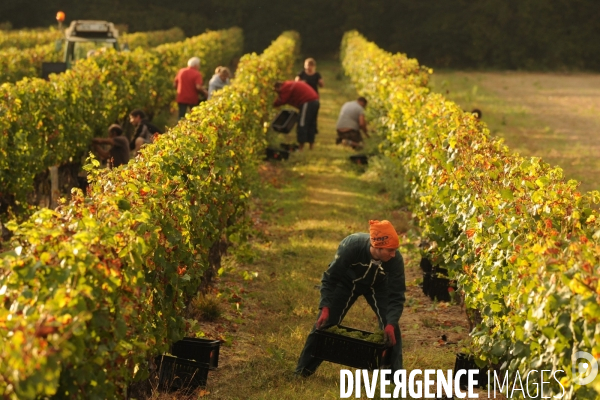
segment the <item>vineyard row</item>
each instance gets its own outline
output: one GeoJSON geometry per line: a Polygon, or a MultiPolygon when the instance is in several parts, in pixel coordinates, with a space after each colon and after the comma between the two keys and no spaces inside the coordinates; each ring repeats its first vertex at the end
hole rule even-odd
{"type": "MultiPolygon", "coordinates": [[[[10,82],[14,83],[26,77],[32,78],[41,76],[42,62],[56,62],[63,61],[64,55],[64,48],[57,49],[55,41],[60,39],[56,31],[49,31],[44,38],[52,39],[47,42],[43,40],[33,41],[31,46],[26,46],[24,42],[11,47],[2,48],[2,34],[0,34],[0,83],[10,82]]],[[[144,32],[120,35],[119,42],[122,48],[125,44],[132,50],[137,48],[150,49],[163,44],[181,41],[185,39],[184,32],[179,28],[173,28],[168,30],[144,32]]],[[[88,50],[93,49],[93,43],[79,43],[78,48],[79,57],[85,56],[88,50]]],[[[4,40],[4,44],[13,42],[4,40]]]]}
{"type": "Polygon", "coordinates": [[[123,398],[128,382],[148,377],[149,361],[186,333],[185,304],[197,291],[202,278],[209,267],[209,249],[225,235],[243,230],[245,210],[251,179],[255,175],[265,141],[265,124],[272,116],[273,82],[291,74],[297,51],[298,42],[296,33],[289,32],[282,35],[261,55],[252,54],[242,57],[233,83],[199,106],[184,120],[165,134],[156,136],[153,144],[143,148],[135,160],[116,169],[98,169],[92,165],[88,167],[92,183],[86,195],[77,189],[69,202],[55,210],[41,209],[23,224],[10,226],[14,231],[12,250],[1,255],[0,289],[6,306],[0,308],[0,390],[8,398],[30,399],[48,396],[63,398],[123,398]]]}
{"type": "MultiPolygon", "coordinates": [[[[431,71],[404,55],[387,53],[354,31],[345,35],[342,46],[343,66],[360,93],[368,98],[371,112],[385,138],[381,146],[382,153],[401,175],[413,209],[427,239],[434,245],[430,249],[434,262],[448,269],[465,293],[466,306],[481,313],[483,320],[471,334],[473,350],[483,363],[526,376],[529,371],[544,369],[564,370],[561,382],[568,390],[566,398],[596,398],[600,392],[599,385],[578,386],[572,380],[572,361],[577,351],[585,351],[600,359],[600,291],[598,266],[600,257],[600,222],[597,208],[600,198],[598,191],[580,194],[577,181],[564,179],[562,170],[551,166],[536,157],[523,157],[511,152],[499,139],[492,137],[486,125],[441,95],[430,91],[427,85],[431,71]]],[[[554,391],[560,395],[562,389],[555,383],[554,391]]]]}
{"type": "Polygon", "coordinates": [[[138,49],[128,52],[107,51],[76,63],[72,69],[58,75],[51,76],[49,81],[38,79],[24,79],[14,84],[0,85],[0,184],[2,201],[20,211],[26,207],[28,194],[32,192],[35,175],[52,166],[79,159],[88,150],[92,137],[104,135],[108,126],[112,123],[123,120],[132,109],[141,108],[150,114],[169,108],[175,97],[173,79],[178,69],[186,64],[189,57],[198,56],[203,60],[202,71],[206,77],[217,65],[227,65],[235,57],[241,54],[243,46],[243,35],[239,27],[226,30],[210,32],[179,42],[161,45],[151,50],[138,49]]]}

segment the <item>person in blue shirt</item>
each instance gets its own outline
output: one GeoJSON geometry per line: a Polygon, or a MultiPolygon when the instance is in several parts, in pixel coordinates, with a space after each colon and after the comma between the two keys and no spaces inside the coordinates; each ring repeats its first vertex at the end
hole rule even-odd
{"type": "Polygon", "coordinates": [[[217,71],[210,80],[208,90],[208,99],[210,99],[215,91],[217,91],[230,84],[230,70],[226,67],[218,67],[217,71]]]}

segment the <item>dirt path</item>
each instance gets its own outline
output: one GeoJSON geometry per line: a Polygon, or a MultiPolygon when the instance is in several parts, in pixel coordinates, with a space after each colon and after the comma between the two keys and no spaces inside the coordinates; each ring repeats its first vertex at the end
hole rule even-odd
{"type": "MultiPolygon", "coordinates": [[[[214,399],[339,399],[339,365],[324,363],[313,377],[306,379],[294,377],[293,371],[306,337],[316,316],[320,292],[315,287],[335,252],[339,241],[351,233],[368,230],[368,219],[390,219],[400,231],[409,226],[408,213],[400,211],[383,188],[380,177],[375,171],[365,173],[363,168],[349,164],[348,155],[355,154],[351,150],[335,146],[335,123],[339,109],[346,100],[357,96],[345,81],[335,80],[340,71],[337,64],[318,65],[327,85],[323,90],[316,150],[312,152],[294,153],[288,162],[275,165],[265,164],[261,172],[263,183],[252,214],[257,233],[252,240],[252,248],[237,257],[230,256],[224,262],[224,273],[218,282],[221,306],[225,311],[222,318],[212,323],[199,321],[207,336],[222,338],[229,343],[222,347],[219,369],[209,374],[209,383],[203,396],[214,399]]],[[[446,334],[451,342],[466,336],[467,322],[459,306],[433,302],[422,294],[416,280],[421,277],[418,253],[406,238],[402,251],[406,266],[408,292],[406,308],[400,322],[403,335],[405,367],[410,370],[417,368],[453,368],[457,347],[439,343],[442,334],[446,334]]],[[[343,322],[349,326],[371,330],[376,329],[376,318],[364,300],[360,299],[343,322]]]]}
{"type": "Polygon", "coordinates": [[[434,90],[441,92],[468,110],[479,107],[483,112],[483,119],[494,134],[504,137],[508,145],[514,150],[524,155],[542,156],[550,164],[557,165],[564,169],[567,177],[582,181],[582,190],[600,190],[600,74],[563,74],[508,72],[501,73],[463,72],[440,72],[434,73],[433,84],[434,90]]]}

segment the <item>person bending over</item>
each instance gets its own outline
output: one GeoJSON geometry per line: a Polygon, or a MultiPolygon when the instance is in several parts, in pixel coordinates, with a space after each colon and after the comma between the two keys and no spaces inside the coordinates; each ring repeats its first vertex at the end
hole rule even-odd
{"type": "Polygon", "coordinates": [[[361,130],[368,139],[367,125],[364,112],[368,101],[363,97],[359,97],[358,100],[346,102],[341,108],[336,127],[337,135],[336,144],[343,144],[348,145],[355,149],[361,148],[363,145],[363,139],[361,135],[361,130]]]}
{"type": "Polygon", "coordinates": [[[93,138],[92,143],[95,151],[101,159],[111,161],[112,159],[112,166],[115,168],[128,163],[130,158],[129,143],[128,139],[121,134],[123,134],[123,130],[119,124],[113,124],[108,128],[109,138],[93,138]],[[110,145],[110,149],[107,151],[102,148],[101,145],[110,145]]]}
{"type": "Polygon", "coordinates": [[[384,330],[385,343],[392,348],[391,357],[391,368],[393,372],[403,368],[401,337],[399,321],[403,311],[406,290],[403,258],[399,252],[399,237],[389,221],[371,220],[369,233],[355,233],[342,240],[332,261],[322,277],[321,296],[319,307],[320,311],[299,358],[295,373],[305,377],[313,374],[323,361],[312,356],[316,343],[316,330],[341,324],[349,309],[360,296],[364,297],[377,317],[380,328],[384,330]]]}
{"type": "Polygon", "coordinates": [[[129,116],[130,123],[134,126],[135,130],[130,143],[130,149],[133,153],[131,157],[135,157],[139,151],[142,145],[152,143],[152,139],[155,133],[162,134],[163,132],[154,125],[148,121],[145,113],[140,109],[136,109],[131,112],[129,116]]]}
{"type": "Polygon", "coordinates": [[[297,140],[299,144],[299,150],[303,150],[305,143],[308,143],[311,150],[313,149],[317,127],[317,119],[318,111],[320,106],[318,94],[306,83],[302,81],[287,81],[283,82],[275,82],[274,90],[279,94],[273,105],[277,107],[288,104],[299,109],[300,116],[297,128],[297,140]]]}

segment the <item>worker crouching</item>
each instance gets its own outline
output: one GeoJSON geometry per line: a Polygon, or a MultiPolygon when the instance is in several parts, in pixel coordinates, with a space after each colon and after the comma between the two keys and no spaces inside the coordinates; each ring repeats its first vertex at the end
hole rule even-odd
{"type": "Polygon", "coordinates": [[[295,373],[304,376],[312,376],[323,360],[312,357],[317,339],[314,331],[341,324],[346,314],[357,299],[362,295],[378,317],[380,328],[384,330],[385,343],[392,347],[392,371],[403,369],[401,338],[399,322],[404,306],[406,286],[403,260],[398,250],[399,240],[397,233],[389,221],[370,221],[370,233],[355,233],[343,239],[339,246],[335,257],[322,277],[321,296],[317,320],[310,333],[300,356],[295,373]]]}

